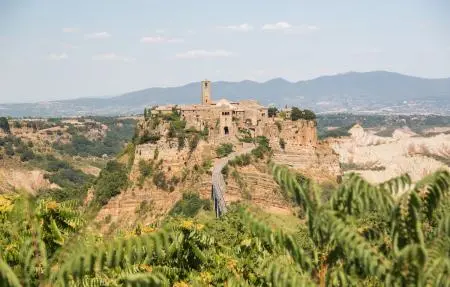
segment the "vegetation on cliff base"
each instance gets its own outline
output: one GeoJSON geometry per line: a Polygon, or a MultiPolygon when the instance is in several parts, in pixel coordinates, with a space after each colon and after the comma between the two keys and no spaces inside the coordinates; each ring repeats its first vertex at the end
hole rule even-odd
{"type": "Polygon", "coordinates": [[[230,143],[222,143],[221,145],[216,148],[216,153],[219,158],[222,158],[227,156],[233,152],[233,145],[230,143]]]}
{"type": "Polygon", "coordinates": [[[109,200],[111,198],[120,193],[121,190],[125,188],[128,184],[128,171],[126,166],[116,161],[109,161],[106,166],[101,172],[95,183],[94,188],[95,189],[93,203],[102,206],[106,204],[109,200]]]}
{"type": "Polygon", "coordinates": [[[273,166],[272,171],[276,180],[303,212],[299,213],[298,225],[284,230],[268,224],[261,211],[245,210],[238,206],[230,206],[228,214],[218,220],[203,215],[194,220],[188,217],[196,214],[201,204],[197,195],[186,195],[171,213],[177,217],[167,219],[162,227],[140,226],[108,238],[76,235],[84,223],[82,213],[75,206],[49,201],[41,202],[24,198],[13,199],[0,197],[0,244],[5,247],[0,252],[0,280],[4,286],[90,286],[94,285],[109,286],[131,285],[139,286],[445,286],[450,280],[450,219],[449,210],[450,174],[446,171],[438,171],[412,185],[409,176],[402,176],[378,185],[372,185],[355,174],[349,174],[328,199],[316,184],[305,178],[300,178],[285,167],[273,166]]]}
{"type": "Polygon", "coordinates": [[[193,217],[197,215],[200,210],[211,210],[211,201],[209,200],[201,199],[198,194],[187,192],[183,194],[183,198],[175,204],[175,206],[170,210],[169,215],[172,216],[176,216],[193,217]]]}
{"type": "Polygon", "coordinates": [[[74,156],[80,156],[84,157],[91,156],[100,157],[107,154],[109,156],[118,154],[123,149],[124,145],[132,139],[134,131],[135,120],[129,119],[119,119],[111,117],[94,117],[91,119],[97,121],[94,123],[87,123],[83,126],[74,126],[69,124],[68,132],[72,134],[71,142],[64,144],[56,143],[52,146],[60,152],[74,156]],[[88,139],[85,134],[91,129],[103,129],[102,125],[106,125],[108,128],[104,137],[97,140],[88,139]]]}

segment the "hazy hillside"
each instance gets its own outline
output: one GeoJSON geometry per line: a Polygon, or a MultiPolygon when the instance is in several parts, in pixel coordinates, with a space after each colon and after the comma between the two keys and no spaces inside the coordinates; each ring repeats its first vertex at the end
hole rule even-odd
{"type": "MultiPolygon", "coordinates": [[[[375,72],[359,73],[353,72],[342,74],[321,77],[311,80],[292,83],[280,78],[261,83],[251,81],[231,82],[214,82],[213,91],[213,99],[227,98],[233,100],[252,98],[258,100],[264,104],[274,103],[279,106],[294,105],[310,108],[317,112],[366,112],[389,113],[427,113],[450,114],[450,78],[442,79],[427,79],[408,76],[390,72],[376,71],[375,72]]],[[[73,100],[20,104],[8,104],[0,105],[0,115],[11,116],[66,116],[94,114],[103,115],[111,115],[141,113],[144,106],[169,103],[194,103],[199,101],[200,95],[200,83],[192,83],[180,87],[160,88],[151,88],[109,98],[82,98],[73,100]]]]}

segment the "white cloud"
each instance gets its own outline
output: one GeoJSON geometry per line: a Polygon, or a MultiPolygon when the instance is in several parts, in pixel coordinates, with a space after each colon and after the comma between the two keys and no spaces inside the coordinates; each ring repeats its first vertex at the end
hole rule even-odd
{"type": "Polygon", "coordinates": [[[137,60],[134,58],[130,57],[126,57],[118,55],[115,53],[111,52],[109,53],[105,53],[99,54],[92,56],[92,60],[101,61],[121,61],[129,63],[131,62],[135,62],[137,60]]]}
{"type": "Polygon", "coordinates": [[[279,23],[271,24],[266,24],[262,26],[262,30],[267,31],[281,31],[285,33],[292,34],[304,34],[312,32],[319,30],[319,27],[314,25],[309,25],[305,24],[299,25],[292,25],[286,22],[277,22],[279,23]]]}
{"type": "Polygon", "coordinates": [[[158,35],[156,36],[146,36],[141,38],[140,41],[142,43],[150,43],[154,44],[169,43],[180,43],[184,41],[183,39],[179,38],[169,38],[158,35]]]}
{"type": "Polygon", "coordinates": [[[203,50],[192,50],[183,53],[179,53],[175,55],[176,58],[183,59],[207,58],[218,57],[228,57],[233,55],[233,53],[229,51],[223,50],[215,50],[211,51],[203,50]]]}
{"type": "Polygon", "coordinates": [[[48,55],[48,59],[50,60],[54,60],[58,61],[60,60],[64,60],[68,58],[68,55],[65,53],[52,53],[48,55]]]}
{"type": "Polygon", "coordinates": [[[262,30],[284,30],[292,28],[292,25],[286,22],[277,22],[279,23],[271,24],[267,24],[263,25],[262,30]]]}
{"type": "Polygon", "coordinates": [[[86,34],[85,37],[87,39],[104,39],[112,37],[110,36],[112,35],[107,32],[95,32],[97,33],[86,34]]]}
{"type": "Polygon", "coordinates": [[[236,25],[220,26],[218,28],[222,29],[226,29],[236,31],[244,32],[248,32],[254,29],[253,28],[251,25],[250,25],[246,23],[240,25],[236,25]]]}
{"type": "Polygon", "coordinates": [[[65,27],[67,28],[62,28],[62,32],[65,33],[75,33],[79,31],[79,29],[78,28],[70,27],[65,27]]]}

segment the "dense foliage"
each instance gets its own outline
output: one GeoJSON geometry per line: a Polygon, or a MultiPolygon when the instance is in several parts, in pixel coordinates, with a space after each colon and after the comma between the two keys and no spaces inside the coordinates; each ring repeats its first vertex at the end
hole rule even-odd
{"type": "Polygon", "coordinates": [[[30,147],[30,142],[27,144],[20,138],[10,134],[5,137],[0,137],[0,159],[6,156],[8,157],[12,157],[16,155],[19,156],[20,160],[24,162],[29,161],[35,158],[35,155],[33,151],[30,147]]]}
{"type": "Polygon", "coordinates": [[[95,187],[93,203],[101,206],[106,204],[112,197],[120,193],[120,191],[128,185],[128,171],[126,166],[116,161],[109,161],[106,166],[101,172],[95,183],[94,189],[95,187]]]}
{"type": "Polygon", "coordinates": [[[0,129],[4,132],[9,134],[10,132],[10,128],[8,120],[6,117],[0,117],[0,129]]]}
{"type": "Polygon", "coordinates": [[[172,216],[177,216],[192,217],[196,216],[200,210],[211,210],[211,204],[210,200],[201,199],[198,194],[194,193],[184,193],[182,200],[178,201],[168,214],[172,216]]]}
{"type": "Polygon", "coordinates": [[[271,117],[276,117],[278,113],[278,108],[274,106],[270,106],[268,109],[268,117],[273,118],[271,117]]]}
{"type": "Polygon", "coordinates": [[[224,143],[222,144],[216,148],[216,153],[219,158],[222,158],[227,156],[233,152],[233,145],[230,143],[224,143]]]}
{"type": "Polygon", "coordinates": [[[205,207],[197,195],[187,194],[175,207],[162,227],[139,226],[124,233],[117,233],[113,238],[92,236],[81,230],[84,221],[78,208],[70,204],[16,197],[0,197],[0,241],[3,248],[0,252],[0,282],[6,286],[240,286],[447,286],[450,279],[450,231],[449,200],[450,174],[446,171],[438,171],[413,185],[408,176],[402,176],[378,185],[371,185],[356,174],[349,174],[340,186],[326,197],[320,188],[310,180],[293,173],[284,166],[272,166],[274,177],[300,209],[297,228],[286,231],[271,227],[261,212],[230,206],[230,212],[220,219],[198,214],[205,207]],[[197,219],[186,218],[197,214],[197,219]]]}
{"type": "Polygon", "coordinates": [[[83,126],[77,126],[69,125],[68,132],[72,134],[72,139],[70,143],[65,144],[57,143],[52,146],[63,153],[64,153],[74,156],[78,155],[84,157],[91,156],[100,157],[104,155],[110,156],[119,153],[123,148],[124,144],[132,139],[134,132],[135,120],[127,119],[120,119],[111,117],[95,117],[90,120],[95,120],[95,123],[85,122],[83,126]],[[104,124],[107,128],[105,136],[100,139],[93,140],[87,138],[85,134],[91,129],[104,129],[104,124]]]}
{"type": "Polygon", "coordinates": [[[300,109],[296,107],[292,107],[291,114],[291,119],[292,121],[296,121],[301,119],[306,120],[315,120],[316,118],[316,117],[315,113],[310,110],[306,109],[304,110],[300,110],[300,109]]]}

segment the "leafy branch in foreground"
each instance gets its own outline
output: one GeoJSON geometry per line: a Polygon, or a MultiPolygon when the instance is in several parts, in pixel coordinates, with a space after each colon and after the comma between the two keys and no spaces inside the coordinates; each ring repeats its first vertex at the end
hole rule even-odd
{"type": "MultiPolygon", "coordinates": [[[[254,234],[267,241],[284,248],[301,271],[295,276],[309,275],[310,280],[322,286],[338,286],[342,284],[360,286],[375,282],[388,286],[425,286],[429,285],[440,286],[445,282],[450,282],[449,256],[450,252],[450,239],[448,235],[450,221],[448,209],[443,208],[449,201],[450,174],[447,170],[439,170],[413,185],[407,174],[377,185],[371,184],[355,173],[346,177],[341,185],[327,202],[322,202],[321,189],[308,179],[299,180],[297,175],[286,167],[273,165],[272,169],[275,179],[304,211],[308,228],[309,237],[315,246],[309,250],[301,250],[298,242],[278,231],[272,231],[248,212],[242,217],[252,228],[254,234]]],[[[276,286],[291,286],[288,281],[278,280],[276,286]]],[[[269,269],[267,274],[272,274],[273,270],[269,269]]],[[[293,276],[285,273],[285,278],[293,276]]],[[[273,278],[278,278],[278,272],[273,278]]]]}

